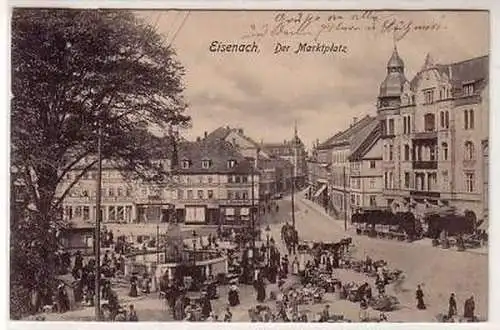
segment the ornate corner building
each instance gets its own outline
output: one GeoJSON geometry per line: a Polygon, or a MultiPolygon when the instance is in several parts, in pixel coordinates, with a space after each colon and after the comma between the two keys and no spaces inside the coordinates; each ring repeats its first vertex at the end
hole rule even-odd
{"type": "Polygon", "coordinates": [[[404,63],[395,47],[387,66],[387,74],[380,87],[377,109],[383,147],[382,161],[383,195],[388,205],[395,211],[410,211],[422,215],[429,210],[433,210],[444,207],[451,207],[460,212],[474,212],[476,219],[486,219],[488,211],[488,156],[489,116],[488,74],[489,56],[484,56],[448,64],[434,64],[429,54],[424,65],[411,81],[406,80],[404,63]]]}

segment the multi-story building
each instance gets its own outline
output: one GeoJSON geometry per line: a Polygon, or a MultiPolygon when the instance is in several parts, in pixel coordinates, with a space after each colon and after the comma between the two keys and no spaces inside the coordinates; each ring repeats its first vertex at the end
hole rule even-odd
{"type": "MultiPolygon", "coordinates": [[[[178,144],[175,158],[171,152],[160,156],[164,158],[154,161],[167,173],[163,180],[148,181],[132,180],[114,163],[104,161],[102,175],[102,199],[101,214],[103,223],[127,223],[156,224],[176,221],[192,224],[216,224],[225,223],[230,224],[239,223],[250,219],[250,208],[252,204],[252,196],[256,197],[253,205],[258,205],[259,188],[259,172],[254,169],[254,162],[247,159],[228,143],[217,143],[207,140],[199,140],[195,142],[184,141],[178,144]],[[252,181],[255,189],[252,195],[252,181]]],[[[64,216],[67,220],[96,221],[96,170],[91,169],[75,183],[64,200],[64,216]]],[[[60,191],[66,188],[82,170],[76,167],[72,172],[68,173],[65,183],[60,187],[60,191]]]]}
{"type": "Polygon", "coordinates": [[[350,167],[350,212],[367,209],[380,208],[386,208],[385,200],[382,195],[383,182],[382,181],[382,142],[380,138],[380,126],[376,120],[367,129],[369,133],[360,143],[355,143],[356,146],[349,157],[350,167]]]}
{"type": "MultiPolygon", "coordinates": [[[[336,134],[318,146],[317,145],[318,152],[330,154],[329,179],[328,187],[330,199],[330,212],[336,217],[349,219],[352,212],[352,208],[364,205],[360,200],[364,199],[367,192],[363,186],[365,180],[374,175],[378,169],[376,168],[371,171],[361,171],[361,165],[366,165],[363,161],[365,155],[373,146],[377,139],[378,122],[375,117],[366,116],[359,121],[355,117],[349,128],[336,134]],[[352,169],[355,173],[350,173],[352,169]]],[[[368,156],[377,160],[376,149],[368,156]]],[[[369,163],[370,159],[365,159],[369,163]]]]}
{"type": "MultiPolygon", "coordinates": [[[[306,174],[301,167],[303,163],[300,159],[305,159],[303,144],[296,135],[297,144],[296,151],[292,150],[288,142],[285,143],[286,147],[285,149],[282,144],[276,144],[276,148],[267,148],[268,144],[258,143],[251,138],[247,136],[242,128],[232,128],[227,126],[218,128],[209,134],[205,134],[205,139],[216,141],[221,141],[228,142],[240,152],[244,157],[257,161],[257,166],[261,174],[260,180],[259,199],[263,202],[269,201],[275,194],[290,191],[293,180],[291,176],[306,174]],[[297,167],[299,167],[299,171],[297,173],[297,167]]],[[[296,177],[295,180],[296,184],[300,184],[302,178],[296,177]]]]}
{"type": "Polygon", "coordinates": [[[262,150],[272,157],[286,160],[293,165],[293,181],[295,185],[300,187],[304,186],[307,180],[307,154],[304,143],[302,141],[299,137],[297,127],[295,126],[293,138],[290,140],[284,140],[283,143],[266,143],[262,144],[262,150]]]}
{"type": "Polygon", "coordinates": [[[179,145],[179,164],[173,171],[176,190],[174,201],[178,221],[188,224],[242,224],[249,223],[252,203],[258,208],[259,184],[260,173],[255,169],[255,161],[249,160],[242,155],[230,143],[208,139],[204,139],[193,142],[187,142],[179,145]]]}
{"type": "Polygon", "coordinates": [[[487,172],[488,166],[488,111],[489,107],[488,88],[488,55],[450,64],[435,64],[428,55],[424,65],[411,81],[407,80],[404,73],[404,63],[395,48],[387,66],[387,76],[381,85],[378,100],[378,114],[382,129],[384,197],[393,210],[412,210],[418,215],[422,215],[430,209],[446,206],[450,206],[462,212],[473,212],[477,220],[486,217],[488,206],[487,172]]]}

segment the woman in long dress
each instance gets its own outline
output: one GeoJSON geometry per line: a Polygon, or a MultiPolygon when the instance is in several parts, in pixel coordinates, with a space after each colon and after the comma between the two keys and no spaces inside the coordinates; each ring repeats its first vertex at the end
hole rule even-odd
{"type": "Polygon", "coordinates": [[[424,302],[424,294],[422,290],[420,285],[418,285],[416,293],[417,304],[417,308],[420,310],[422,310],[426,309],[426,306],[424,302]]]}

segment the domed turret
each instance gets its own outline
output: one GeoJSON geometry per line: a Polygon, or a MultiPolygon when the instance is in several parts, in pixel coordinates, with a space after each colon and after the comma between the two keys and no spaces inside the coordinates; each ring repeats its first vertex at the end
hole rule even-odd
{"type": "Polygon", "coordinates": [[[404,84],[407,80],[404,74],[404,63],[399,55],[396,47],[394,47],[394,50],[387,64],[387,75],[386,77],[380,86],[379,95],[380,106],[391,106],[396,105],[400,101],[400,97],[402,93],[404,84]]]}
{"type": "Polygon", "coordinates": [[[387,64],[387,67],[388,69],[393,68],[399,68],[404,69],[404,63],[402,59],[400,57],[397,50],[396,46],[395,46],[392,54],[387,64]]]}

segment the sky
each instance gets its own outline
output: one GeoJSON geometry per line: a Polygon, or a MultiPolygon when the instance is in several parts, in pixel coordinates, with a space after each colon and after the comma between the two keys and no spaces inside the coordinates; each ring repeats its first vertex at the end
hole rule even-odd
{"type": "Polygon", "coordinates": [[[191,140],[221,126],[242,127],[247,135],[258,141],[279,142],[291,138],[295,121],[301,138],[309,148],[317,139],[321,141],[348,127],[354,117],[360,118],[367,115],[376,115],[376,101],[380,84],[385,77],[387,63],[395,44],[404,63],[406,76],[409,81],[422,66],[428,52],[436,63],[452,63],[489,53],[489,18],[486,12],[423,11],[419,12],[375,12],[371,13],[338,11],[302,12],[300,23],[288,23],[278,32],[253,37],[251,32],[261,32],[265,24],[270,30],[280,26],[281,19],[296,19],[301,12],[240,11],[158,11],[142,11],[137,14],[154,26],[175,49],[179,60],[186,69],[185,84],[185,97],[189,107],[187,112],[193,119],[193,126],[182,134],[191,140]],[[231,44],[257,42],[259,53],[216,53],[208,51],[213,40],[231,44]],[[345,45],[346,53],[292,53],[301,42],[345,45]],[[303,31],[305,35],[285,35],[283,31],[295,31],[310,13],[315,20],[303,31]],[[277,43],[290,45],[290,52],[275,54],[274,50],[277,43]],[[411,23],[408,33],[393,32],[396,27],[404,27],[411,23]],[[338,27],[327,32],[328,25],[338,27]],[[348,27],[356,29],[343,30],[348,27]]]}

